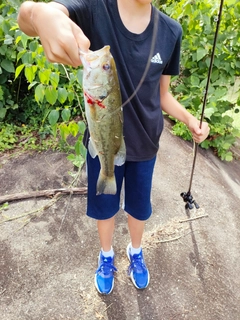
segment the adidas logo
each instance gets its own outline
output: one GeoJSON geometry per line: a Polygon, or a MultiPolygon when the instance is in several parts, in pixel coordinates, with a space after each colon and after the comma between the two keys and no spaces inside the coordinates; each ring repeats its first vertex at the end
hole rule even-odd
{"type": "Polygon", "coordinates": [[[162,64],[163,62],[159,53],[158,53],[152,57],[151,62],[154,63],[162,64]]]}

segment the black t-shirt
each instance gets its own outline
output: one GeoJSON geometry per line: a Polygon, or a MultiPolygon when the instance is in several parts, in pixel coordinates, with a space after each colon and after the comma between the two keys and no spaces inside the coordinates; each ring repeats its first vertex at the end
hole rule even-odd
{"type": "Polygon", "coordinates": [[[123,103],[131,96],[138,85],[146,69],[147,62],[151,59],[151,62],[147,74],[140,88],[132,99],[123,107],[124,121],[124,137],[126,145],[128,161],[143,161],[151,159],[156,155],[159,145],[159,140],[163,127],[163,117],[160,104],[160,87],[159,82],[161,74],[168,75],[177,75],[179,71],[180,46],[182,31],[181,26],[175,21],[156,9],[152,6],[151,20],[145,31],[140,34],[135,34],[129,31],[124,25],[121,20],[117,4],[117,0],[56,0],[67,8],[71,19],[80,27],[91,42],[90,50],[96,50],[101,48],[105,45],[110,45],[112,54],[116,63],[121,89],[123,103]],[[155,39],[153,39],[154,22],[158,24],[157,33],[155,39]],[[149,57],[151,47],[154,53],[149,57]],[[152,47],[152,41],[154,41],[154,47],[152,47]]]}

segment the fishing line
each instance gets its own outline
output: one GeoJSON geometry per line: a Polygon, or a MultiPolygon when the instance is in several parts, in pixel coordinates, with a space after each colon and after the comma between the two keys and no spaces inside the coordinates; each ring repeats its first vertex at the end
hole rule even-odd
{"type": "MultiPolygon", "coordinates": [[[[221,19],[224,1],[225,0],[221,0],[218,15],[215,21],[217,21],[212,51],[210,60],[210,64],[208,72],[207,81],[205,90],[204,95],[203,105],[201,114],[200,123],[199,127],[202,128],[202,124],[204,116],[204,112],[205,110],[209,87],[212,70],[214,59],[215,52],[219,30],[221,19]]],[[[193,198],[191,194],[191,190],[194,172],[198,150],[198,145],[194,140],[194,155],[191,173],[190,179],[189,188],[187,192],[183,192],[180,194],[183,199],[184,202],[186,202],[185,208],[187,209],[191,209],[195,206],[198,210],[199,206],[193,198]]]]}
{"type": "Polygon", "coordinates": [[[158,18],[159,20],[158,10],[154,7],[152,5],[152,10],[154,10],[154,24],[152,38],[149,54],[147,63],[145,69],[139,82],[132,95],[119,107],[122,108],[134,98],[141,87],[145,79],[150,67],[151,63],[151,59],[153,55],[156,42],[157,35],[158,29],[158,18]]]}

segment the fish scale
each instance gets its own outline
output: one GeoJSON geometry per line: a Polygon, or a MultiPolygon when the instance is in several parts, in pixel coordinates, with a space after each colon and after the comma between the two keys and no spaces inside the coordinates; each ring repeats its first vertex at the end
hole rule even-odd
{"type": "Polygon", "coordinates": [[[126,154],[126,149],[123,134],[123,114],[121,106],[122,102],[118,77],[115,62],[110,52],[110,46],[105,46],[99,50],[90,52],[85,54],[81,53],[81,58],[83,65],[83,87],[86,115],[90,137],[88,145],[89,152],[92,158],[99,157],[100,165],[100,171],[96,187],[96,194],[116,194],[117,190],[114,168],[115,164],[119,166],[125,164],[126,154]]]}

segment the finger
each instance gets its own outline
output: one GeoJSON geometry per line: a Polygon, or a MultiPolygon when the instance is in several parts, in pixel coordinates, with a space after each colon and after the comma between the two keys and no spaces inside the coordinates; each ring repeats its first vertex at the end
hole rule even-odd
{"type": "Polygon", "coordinates": [[[90,41],[85,35],[79,27],[74,34],[77,43],[78,49],[78,53],[77,51],[78,57],[80,52],[85,53],[87,53],[89,51],[90,45],[90,41]]]}
{"type": "Polygon", "coordinates": [[[78,34],[76,39],[78,44],[79,49],[83,52],[88,52],[88,51],[90,47],[90,41],[85,35],[80,28],[80,32],[78,34]]]}
{"type": "MultiPolygon", "coordinates": [[[[63,44],[62,45],[63,49],[65,52],[64,56],[67,61],[68,61],[70,65],[74,67],[79,67],[77,66],[81,65],[81,61],[78,53],[79,47],[78,42],[75,36],[75,34],[71,33],[71,34],[68,38],[67,36],[67,41],[63,44]]],[[[79,27],[78,29],[80,30],[79,27]]]]}
{"type": "MultiPolygon", "coordinates": [[[[45,55],[48,61],[52,63],[61,63],[67,65],[75,66],[77,64],[71,57],[68,52],[58,45],[58,44],[54,46],[53,44],[50,48],[50,46],[43,43],[42,42],[44,49],[45,55]]],[[[80,63],[78,60],[78,65],[80,65],[80,63]]]]}

